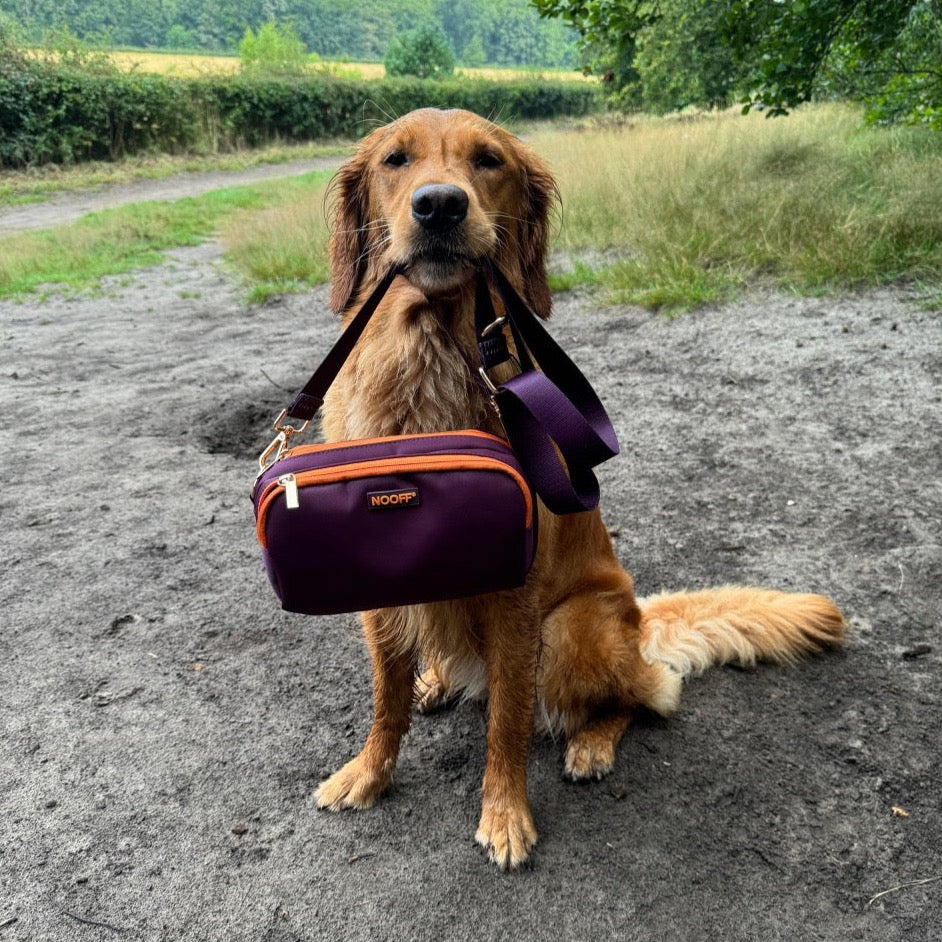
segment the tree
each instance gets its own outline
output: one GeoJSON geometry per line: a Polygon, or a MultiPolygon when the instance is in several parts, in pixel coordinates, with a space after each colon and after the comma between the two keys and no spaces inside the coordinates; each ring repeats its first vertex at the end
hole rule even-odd
{"type": "Polygon", "coordinates": [[[198,48],[198,39],[194,31],[187,29],[178,23],[174,23],[168,30],[164,44],[170,49],[175,50],[192,50],[198,48]]]}
{"type": "Polygon", "coordinates": [[[906,27],[911,12],[921,0],[896,0],[890,4],[882,0],[794,0],[786,4],[772,0],[724,0],[724,33],[727,42],[744,69],[752,103],[766,106],[772,114],[779,114],[814,97],[820,78],[836,55],[844,55],[858,62],[876,60],[893,47],[906,27]]]}
{"type": "Polygon", "coordinates": [[[449,0],[440,4],[439,17],[445,32],[464,65],[481,64],[485,61],[489,61],[487,45],[484,39],[489,33],[492,18],[492,4],[479,0],[449,0]],[[472,44],[476,40],[480,43],[481,63],[468,62],[467,49],[471,46],[471,59],[478,57],[478,52],[472,44]]]}
{"type": "Polygon", "coordinates": [[[715,3],[711,1],[663,3],[660,17],[640,32],[636,44],[634,67],[637,77],[637,87],[633,96],[643,110],[652,113],[664,113],[689,107],[725,107],[735,95],[740,76],[731,51],[723,42],[714,13],[715,3]]]}
{"type": "Polygon", "coordinates": [[[453,74],[456,60],[455,54],[450,42],[439,26],[427,26],[422,28],[401,33],[390,43],[384,58],[384,65],[388,74],[394,76],[416,76],[420,78],[439,78],[453,74]]]}
{"type": "MultiPolygon", "coordinates": [[[[707,86],[737,90],[748,106],[759,105],[776,115],[817,96],[838,94],[866,102],[874,120],[916,120],[936,125],[942,123],[942,0],[729,0],[531,0],[542,16],[561,17],[579,31],[583,52],[590,67],[606,76],[623,96],[633,88],[639,92],[632,100],[641,103],[645,81],[661,80],[669,73],[655,68],[659,56],[702,83],[715,64],[722,67],[703,88],[704,105],[713,97],[707,86]],[[693,31],[667,28],[686,17],[700,25],[693,31]],[[666,37],[674,52],[656,42],[659,34],[666,37]],[[712,62],[704,73],[704,52],[712,62]]],[[[682,82],[667,94],[684,97],[697,83],[682,82]]]]}
{"type": "Polygon", "coordinates": [[[471,68],[484,66],[487,61],[487,57],[482,39],[479,35],[473,35],[470,40],[466,43],[461,53],[461,64],[471,68]]]}
{"type": "Polygon", "coordinates": [[[600,75],[616,89],[623,89],[639,80],[634,64],[637,38],[642,30],[656,21],[660,14],[658,0],[530,0],[542,17],[560,17],[579,34],[585,68],[600,75]]]}
{"type": "Polygon", "coordinates": [[[65,25],[80,38],[115,45],[165,45],[170,37],[174,45],[217,51],[237,51],[247,27],[256,32],[267,21],[293,24],[306,48],[324,58],[381,61],[392,39],[405,31],[439,25],[463,62],[482,62],[542,67],[571,65],[575,60],[575,34],[560,21],[543,21],[528,0],[0,0],[0,15],[9,15],[33,42],[40,42],[47,29],[65,25]]]}
{"type": "Polygon", "coordinates": [[[923,124],[942,131],[942,5],[938,0],[922,0],[912,7],[905,25],[893,43],[871,58],[862,54],[859,48],[838,43],[819,79],[820,90],[825,93],[858,98],[867,104],[868,119],[873,122],[901,121],[923,124]]]}
{"type": "Polygon", "coordinates": [[[239,48],[240,59],[243,70],[257,73],[262,72],[274,74],[294,74],[302,72],[306,64],[307,58],[304,46],[291,24],[278,24],[272,19],[261,26],[256,34],[251,29],[247,29],[239,48]]]}
{"type": "Polygon", "coordinates": [[[504,10],[499,20],[492,23],[487,40],[487,47],[489,51],[489,61],[494,64],[509,65],[516,63],[535,63],[543,61],[540,34],[533,30],[532,13],[527,7],[516,7],[508,5],[504,10]]]}

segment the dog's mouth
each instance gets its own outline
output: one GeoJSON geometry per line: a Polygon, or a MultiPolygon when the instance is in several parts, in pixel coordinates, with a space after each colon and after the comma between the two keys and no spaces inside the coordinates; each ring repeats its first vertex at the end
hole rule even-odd
{"type": "Polygon", "coordinates": [[[405,275],[414,285],[428,294],[436,294],[451,291],[465,283],[478,266],[480,258],[485,252],[472,252],[464,240],[431,238],[420,232],[409,255],[399,260],[405,275]]]}

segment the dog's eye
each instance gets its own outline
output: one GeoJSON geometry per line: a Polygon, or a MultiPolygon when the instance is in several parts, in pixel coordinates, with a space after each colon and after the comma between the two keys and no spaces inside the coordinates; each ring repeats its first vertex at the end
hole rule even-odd
{"type": "Polygon", "coordinates": [[[406,165],[410,161],[408,156],[404,151],[396,150],[388,154],[383,161],[384,165],[391,167],[401,167],[406,165]]]}
{"type": "Polygon", "coordinates": [[[495,169],[503,166],[504,162],[500,155],[491,151],[482,151],[475,156],[474,161],[476,167],[480,169],[495,169]]]}

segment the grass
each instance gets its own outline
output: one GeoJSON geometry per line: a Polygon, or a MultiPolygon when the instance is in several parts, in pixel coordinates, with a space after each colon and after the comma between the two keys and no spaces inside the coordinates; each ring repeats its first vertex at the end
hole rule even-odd
{"type": "Polygon", "coordinates": [[[222,154],[196,156],[150,155],[128,158],[118,162],[87,162],[69,167],[47,165],[25,171],[0,170],[0,206],[44,201],[56,192],[128,182],[137,179],[157,179],[188,171],[240,170],[265,164],[274,164],[316,157],[340,156],[348,154],[353,146],[351,142],[320,142],[300,145],[275,145],[254,150],[243,150],[222,154]]]}
{"type": "MultiPolygon", "coordinates": [[[[72,225],[0,239],[0,297],[16,297],[52,284],[84,289],[95,287],[103,276],[120,274],[161,262],[163,250],[201,243],[234,220],[239,224],[247,218],[259,220],[259,213],[287,203],[320,205],[330,173],[320,171],[295,178],[215,191],[206,195],[169,202],[146,202],[90,214],[72,225]]],[[[324,244],[309,243],[309,249],[321,259],[324,254],[324,244]]],[[[323,281],[323,271],[316,276],[323,281]]]]}
{"type": "MultiPolygon", "coordinates": [[[[902,280],[917,283],[942,307],[942,136],[921,128],[864,128],[854,110],[836,105],[804,109],[783,120],[729,113],[678,119],[640,119],[614,124],[588,122],[575,128],[529,128],[528,141],[549,162],[559,180],[564,208],[552,248],[572,259],[569,273],[552,277],[556,291],[582,284],[596,287],[612,300],[673,312],[728,299],[747,286],[763,283],[802,293],[870,287],[902,280]]],[[[0,240],[0,294],[17,294],[54,281],[87,286],[102,276],[153,263],[164,249],[220,235],[229,261],[244,275],[256,300],[327,280],[323,197],[327,173],[230,190],[174,204],[149,204],[96,214],[74,226],[0,240]]]]}
{"type": "Polygon", "coordinates": [[[250,285],[249,301],[259,302],[275,295],[294,292],[328,280],[329,276],[326,254],[328,228],[325,214],[322,188],[316,193],[311,193],[309,198],[267,208],[259,212],[247,211],[233,215],[222,228],[221,238],[226,256],[244,276],[250,285]]]}
{"type": "Polygon", "coordinates": [[[726,299],[746,285],[766,280],[800,293],[871,286],[904,279],[942,284],[942,137],[918,128],[863,128],[854,110],[837,105],[811,107],[782,120],[728,113],[684,120],[640,120],[626,127],[591,127],[575,134],[533,133],[530,144],[548,159],[559,180],[565,210],[554,247],[569,254],[600,253],[617,261],[592,267],[590,283],[600,283],[614,299],[672,311],[726,299]]]}

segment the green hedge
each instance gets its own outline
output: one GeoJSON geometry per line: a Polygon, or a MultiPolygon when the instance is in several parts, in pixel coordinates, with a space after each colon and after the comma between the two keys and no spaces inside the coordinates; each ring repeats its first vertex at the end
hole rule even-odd
{"type": "Polygon", "coordinates": [[[294,78],[237,77],[204,79],[181,79],[138,73],[103,74],[19,58],[0,61],[0,165],[19,167],[53,162],[67,164],[93,159],[113,159],[144,152],[210,152],[273,142],[359,136],[389,117],[423,106],[460,107],[500,120],[546,118],[590,113],[601,105],[598,89],[586,83],[542,80],[504,82],[457,79],[439,82],[411,79],[356,81],[330,77],[294,78]]]}
{"type": "Polygon", "coordinates": [[[66,68],[53,68],[29,62],[23,69],[0,69],[0,166],[26,166],[52,162],[68,164],[90,159],[109,159],[149,150],[176,152],[190,149],[201,136],[201,114],[192,89],[153,75],[96,75],[66,68]]]}

